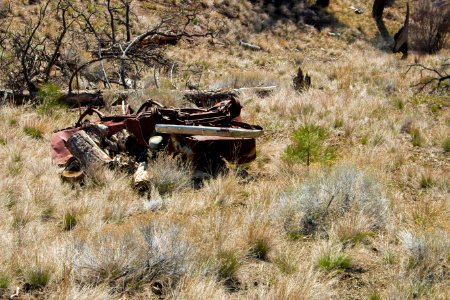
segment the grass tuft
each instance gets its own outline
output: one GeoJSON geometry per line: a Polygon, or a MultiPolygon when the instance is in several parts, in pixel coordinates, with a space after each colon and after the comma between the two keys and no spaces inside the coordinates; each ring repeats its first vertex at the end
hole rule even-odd
{"type": "Polygon", "coordinates": [[[43,135],[43,132],[38,128],[31,126],[25,126],[23,129],[24,133],[29,136],[35,139],[42,139],[43,135]]]}
{"type": "Polygon", "coordinates": [[[0,274],[0,289],[4,289],[8,288],[11,282],[10,278],[6,275],[0,274]]]}
{"type": "Polygon", "coordinates": [[[70,230],[74,229],[77,224],[77,221],[78,219],[76,215],[72,213],[68,212],[64,214],[63,221],[63,230],[66,231],[70,231],[70,230]]]}
{"type": "Polygon", "coordinates": [[[36,289],[37,288],[45,287],[49,282],[51,278],[51,274],[50,271],[46,270],[37,270],[33,271],[28,275],[27,282],[31,287],[32,288],[36,289]]]}
{"type": "Polygon", "coordinates": [[[422,147],[424,143],[424,139],[421,132],[419,128],[413,128],[410,133],[411,137],[411,141],[413,146],[418,147],[422,147]]]}
{"type": "Polygon", "coordinates": [[[350,269],[351,265],[351,259],[347,255],[340,253],[336,255],[333,255],[328,253],[322,255],[318,258],[317,265],[318,267],[327,271],[337,270],[338,271],[344,271],[350,269]]]}
{"type": "Polygon", "coordinates": [[[248,253],[250,257],[262,260],[264,261],[267,260],[270,249],[271,248],[269,240],[265,238],[258,238],[250,243],[251,246],[248,253]]]}
{"type": "Polygon", "coordinates": [[[445,153],[450,153],[450,137],[448,138],[446,138],[442,144],[442,147],[445,153]]]}
{"type": "Polygon", "coordinates": [[[239,263],[238,259],[233,252],[229,251],[223,251],[218,254],[219,266],[218,274],[219,278],[223,279],[224,280],[234,278],[237,271],[239,267],[239,263]]]}

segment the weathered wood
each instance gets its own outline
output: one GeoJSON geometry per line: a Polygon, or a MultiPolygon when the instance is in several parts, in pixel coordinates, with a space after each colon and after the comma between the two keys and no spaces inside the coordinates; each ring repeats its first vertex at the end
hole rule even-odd
{"type": "Polygon", "coordinates": [[[245,129],[235,128],[221,127],[199,126],[176,125],[160,124],[156,124],[155,131],[159,133],[174,134],[192,135],[213,136],[227,137],[244,138],[255,138],[259,137],[263,134],[263,130],[253,129],[245,129]]]}
{"type": "Polygon", "coordinates": [[[112,160],[94,141],[86,132],[81,130],[71,136],[67,141],[67,147],[74,157],[78,159],[84,168],[88,168],[96,165],[100,165],[108,163],[112,160]]]}
{"type": "Polygon", "coordinates": [[[148,168],[148,163],[146,162],[140,162],[137,169],[133,176],[133,182],[135,187],[138,188],[144,188],[148,187],[151,178],[151,174],[148,168]]]}
{"type": "Polygon", "coordinates": [[[249,43],[242,41],[240,41],[240,45],[244,48],[254,51],[260,51],[263,49],[260,46],[249,43]]]}
{"type": "Polygon", "coordinates": [[[261,94],[266,94],[271,92],[275,90],[278,86],[265,86],[263,87],[246,87],[235,89],[220,91],[184,91],[183,98],[186,100],[195,104],[199,107],[208,107],[212,106],[217,103],[231,98],[232,97],[237,97],[238,94],[247,91],[252,91],[261,94]]]}
{"type": "Polygon", "coordinates": [[[184,94],[183,98],[188,101],[193,103],[199,107],[208,107],[212,106],[217,103],[231,98],[232,97],[236,97],[236,93],[232,91],[217,91],[219,92],[211,91],[195,91],[193,92],[184,94]]]}
{"type": "Polygon", "coordinates": [[[77,94],[65,94],[60,97],[59,101],[66,104],[67,105],[72,108],[76,107],[85,106],[104,106],[104,102],[102,94],[100,91],[98,91],[94,93],[85,92],[77,94]]]}

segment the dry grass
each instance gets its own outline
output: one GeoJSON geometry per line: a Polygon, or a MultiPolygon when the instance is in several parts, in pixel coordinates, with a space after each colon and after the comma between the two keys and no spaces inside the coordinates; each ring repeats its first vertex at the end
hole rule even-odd
{"type": "MultiPolygon", "coordinates": [[[[260,52],[244,50],[235,42],[240,32],[250,30],[243,25],[245,6],[241,1],[203,1],[210,7],[228,2],[229,9],[240,7],[238,19],[226,19],[235,29],[225,33],[226,46],[183,44],[180,49],[170,49],[169,54],[191,65],[202,61],[209,67],[202,80],[203,87],[233,87],[276,83],[278,88],[267,96],[247,91],[241,95],[243,120],[265,127],[266,134],[258,140],[258,159],[249,166],[250,181],[232,172],[205,181],[202,189],[194,190],[188,177],[192,169],[171,158],[162,155],[153,164],[152,192],[143,196],[133,189],[131,179],[126,174],[104,169],[93,170],[84,186],[74,187],[59,180],[59,168],[51,163],[49,148],[51,131],[71,125],[79,112],[58,108],[50,114],[38,114],[33,107],[1,106],[0,111],[0,242],[0,297],[10,297],[18,286],[22,296],[52,299],[137,299],[157,298],[192,299],[200,297],[211,299],[362,299],[379,296],[383,299],[447,299],[449,256],[449,170],[448,144],[450,112],[444,97],[417,92],[410,85],[420,79],[415,72],[406,73],[407,65],[416,59],[427,65],[436,65],[449,55],[448,49],[434,56],[416,56],[404,62],[377,47],[382,43],[368,14],[356,15],[349,8],[355,1],[333,1],[330,10],[343,25],[340,36],[328,36],[329,28],[319,31],[286,23],[263,32],[250,34],[265,50],[260,52]],[[295,130],[305,124],[314,124],[328,131],[327,143],[337,149],[337,160],[328,165],[313,161],[308,168],[303,163],[287,162],[282,158],[295,130]],[[299,62],[312,78],[312,88],[300,95],[290,86],[299,62]],[[350,43],[355,30],[363,33],[350,43]]],[[[165,88],[152,89],[146,95],[136,95],[135,104],[148,97],[162,97],[168,105],[179,105],[182,101],[165,88]]],[[[388,30],[396,29],[402,23],[401,12],[403,0],[386,10],[388,30]]],[[[356,1],[358,5],[370,13],[370,2],[356,1]]],[[[223,18],[213,12],[213,18],[223,18]]]]}

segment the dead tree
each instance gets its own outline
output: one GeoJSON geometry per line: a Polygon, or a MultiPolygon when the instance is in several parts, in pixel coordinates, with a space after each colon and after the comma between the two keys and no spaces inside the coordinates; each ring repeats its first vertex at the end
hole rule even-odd
{"type": "Polygon", "coordinates": [[[408,54],[408,44],[409,26],[409,22],[410,12],[409,3],[407,3],[407,10],[404,24],[394,36],[394,41],[393,52],[395,53],[399,53],[399,52],[403,54],[402,58],[406,58],[408,54]]]}
{"type": "MultiPolygon", "coordinates": [[[[142,66],[151,67],[164,67],[168,68],[175,64],[165,56],[165,45],[175,45],[181,38],[190,38],[211,36],[215,33],[208,31],[198,33],[191,30],[193,22],[197,17],[196,13],[180,13],[162,18],[159,24],[136,36],[132,37],[130,16],[132,15],[130,8],[132,1],[121,0],[125,14],[125,19],[117,23],[124,26],[126,36],[121,38],[115,33],[111,36],[97,30],[97,27],[93,25],[96,18],[94,13],[81,12],[79,8],[74,9],[79,11],[84,24],[84,28],[96,38],[98,44],[96,48],[86,49],[92,54],[92,59],[77,67],[73,71],[69,80],[69,92],[72,92],[74,80],[83,69],[95,63],[99,63],[108,62],[115,65],[117,72],[110,79],[104,67],[103,68],[104,78],[105,82],[112,83],[119,83],[125,90],[131,87],[127,81],[128,73],[134,69],[136,74],[143,69],[142,66]]],[[[114,14],[114,10],[111,8],[109,13],[114,14]]],[[[119,18],[113,16],[112,19],[116,20],[119,18]]]]}
{"type": "Polygon", "coordinates": [[[329,0],[316,0],[315,6],[322,7],[328,7],[330,2],[329,0]]]}
{"type": "Polygon", "coordinates": [[[383,15],[384,9],[388,1],[389,0],[374,0],[374,1],[372,9],[372,14],[373,18],[378,19],[382,19],[383,15]]]}

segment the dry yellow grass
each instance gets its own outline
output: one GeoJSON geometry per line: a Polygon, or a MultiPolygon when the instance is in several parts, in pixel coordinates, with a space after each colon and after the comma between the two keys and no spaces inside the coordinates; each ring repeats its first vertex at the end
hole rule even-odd
{"type": "MultiPolygon", "coordinates": [[[[96,170],[83,187],[72,186],[59,180],[59,169],[50,160],[50,135],[53,130],[71,125],[77,117],[77,111],[58,110],[51,115],[40,115],[31,107],[1,106],[0,111],[0,234],[0,297],[8,298],[20,286],[20,295],[27,299],[157,299],[161,293],[168,299],[377,299],[449,299],[450,199],[449,187],[450,159],[440,145],[450,134],[449,96],[419,94],[410,86],[420,78],[416,72],[405,74],[408,64],[417,59],[427,64],[437,64],[450,54],[446,49],[436,56],[412,57],[405,61],[377,47],[382,43],[369,16],[370,4],[365,1],[356,1],[367,12],[360,17],[347,8],[355,1],[341,1],[333,3],[330,9],[345,26],[342,36],[330,36],[327,32],[286,24],[284,35],[268,31],[251,34],[253,40],[264,47],[263,53],[244,50],[238,46],[185,45],[180,49],[171,49],[170,54],[187,63],[204,62],[208,67],[201,83],[203,87],[227,85],[237,81],[256,84],[276,81],[279,88],[266,97],[248,91],[241,95],[244,120],[265,127],[266,134],[258,140],[258,159],[248,167],[253,179],[245,180],[233,172],[210,179],[197,191],[184,182],[176,182],[186,169],[177,170],[170,160],[159,159],[151,167],[164,169],[157,184],[179,184],[167,191],[141,195],[132,188],[131,180],[127,175],[108,170],[96,170]],[[329,130],[331,143],[337,147],[338,158],[333,165],[290,163],[281,158],[294,130],[305,123],[319,125],[329,130]],[[302,218],[309,213],[308,207],[317,200],[322,212],[330,191],[307,194],[308,188],[336,189],[337,193],[346,193],[351,207],[345,205],[345,195],[340,195],[327,212],[316,219],[321,230],[302,232],[302,218]],[[293,90],[291,82],[299,62],[312,78],[312,89],[300,94],[293,90]],[[319,261],[328,255],[332,259],[342,256],[350,260],[349,266],[326,268],[319,261]],[[347,40],[348,32],[364,25],[364,39],[347,40]],[[294,205],[288,208],[294,217],[289,219],[280,203],[287,194],[294,205]],[[335,174],[340,167],[356,170],[343,179],[335,174]],[[413,128],[420,130],[421,144],[413,146],[413,128]],[[371,209],[381,201],[384,205],[375,214],[371,209]],[[176,176],[165,176],[164,171],[170,167],[176,176]],[[368,198],[369,207],[360,206],[368,198]],[[439,109],[432,109],[436,102],[440,103],[439,109]],[[371,192],[374,185],[379,192],[371,192]]],[[[391,29],[401,25],[400,2],[387,11],[393,16],[386,24],[391,29]]],[[[180,103],[180,99],[170,99],[170,91],[161,91],[169,105],[180,103]]],[[[203,1],[210,6],[231,1],[203,1]]],[[[234,5],[243,10],[243,4],[236,0],[234,5]]],[[[237,33],[232,30],[226,38],[235,37],[237,33]]]]}

